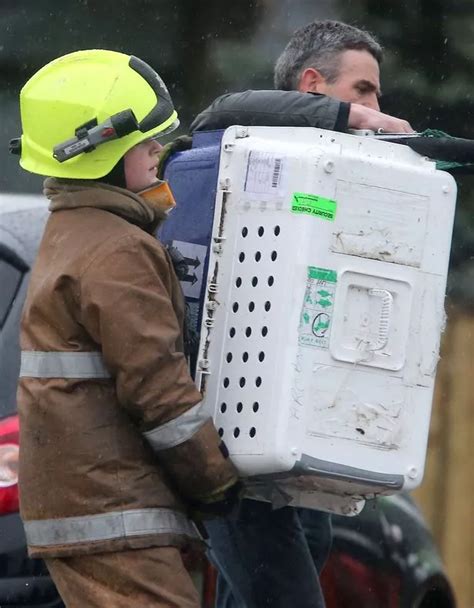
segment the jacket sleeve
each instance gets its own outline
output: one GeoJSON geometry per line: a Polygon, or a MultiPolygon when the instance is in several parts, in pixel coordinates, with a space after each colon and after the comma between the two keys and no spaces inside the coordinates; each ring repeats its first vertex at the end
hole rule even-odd
{"type": "Polygon", "coordinates": [[[193,501],[205,500],[224,491],[237,480],[237,472],[210,418],[201,414],[201,396],[188,372],[187,362],[181,349],[182,329],[172,304],[171,293],[174,282],[169,260],[160,244],[144,232],[143,237],[127,236],[112,246],[103,246],[101,252],[83,273],[81,280],[81,322],[100,349],[106,366],[115,384],[119,404],[126,410],[154,451],[182,496],[193,501]]]}
{"type": "Polygon", "coordinates": [[[252,91],[248,91],[223,95],[215,100],[212,104],[195,118],[190,128],[192,132],[196,131],[225,129],[232,125],[255,126],[280,126],[313,127],[339,131],[347,131],[350,104],[323,95],[310,93],[301,93],[297,91],[265,90],[252,91]]]}

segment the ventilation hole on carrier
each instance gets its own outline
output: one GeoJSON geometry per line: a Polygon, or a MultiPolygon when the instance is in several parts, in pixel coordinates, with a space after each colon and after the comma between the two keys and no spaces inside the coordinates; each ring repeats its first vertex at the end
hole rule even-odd
{"type": "Polygon", "coordinates": [[[242,389],[244,387],[246,383],[246,379],[245,377],[241,377],[239,380],[239,385],[242,389]]]}
{"type": "Polygon", "coordinates": [[[236,287],[238,288],[242,285],[242,281],[241,277],[237,277],[236,281],[235,282],[236,287]]]}
{"type": "Polygon", "coordinates": [[[243,227],[241,233],[244,238],[248,235],[248,229],[247,227],[243,227]]]}
{"type": "Polygon", "coordinates": [[[258,229],[258,236],[262,237],[264,233],[264,227],[262,226],[261,225],[258,229]]]}
{"type": "Polygon", "coordinates": [[[243,405],[242,402],[238,402],[236,406],[236,409],[238,413],[241,413],[243,409],[243,405]]]}
{"type": "Polygon", "coordinates": [[[229,331],[229,335],[231,339],[232,338],[235,336],[236,331],[234,327],[231,327],[229,331]]]}
{"type": "Polygon", "coordinates": [[[218,429],[218,433],[221,438],[224,434],[224,430],[222,427],[218,429]]]}
{"type": "Polygon", "coordinates": [[[258,283],[258,279],[255,275],[253,278],[252,276],[252,280],[251,283],[253,287],[256,287],[258,283]]]}
{"type": "Polygon", "coordinates": [[[235,314],[238,311],[239,307],[239,306],[238,302],[234,302],[232,306],[232,309],[235,314]]]}
{"type": "Polygon", "coordinates": [[[259,355],[258,356],[259,361],[262,362],[264,361],[265,357],[265,353],[264,351],[260,351],[259,355]]]}
{"type": "Polygon", "coordinates": [[[256,387],[260,387],[262,383],[262,378],[259,376],[258,376],[255,381],[255,383],[256,387]]]}
{"type": "Polygon", "coordinates": [[[258,402],[254,402],[252,408],[255,413],[258,412],[259,408],[259,404],[258,402]]]}
{"type": "Polygon", "coordinates": [[[223,380],[223,384],[224,388],[227,388],[229,386],[230,382],[229,378],[227,377],[226,376],[223,380]]]}
{"type": "Polygon", "coordinates": [[[227,352],[226,359],[229,364],[232,361],[233,357],[232,353],[230,351],[228,354],[227,352]]]}
{"type": "Polygon", "coordinates": [[[248,337],[250,337],[252,333],[252,329],[251,327],[247,327],[245,331],[245,335],[248,337]]]}
{"type": "Polygon", "coordinates": [[[277,259],[277,253],[276,251],[272,251],[271,256],[271,260],[274,261],[277,259]]]}
{"type": "Polygon", "coordinates": [[[256,433],[256,428],[254,427],[252,427],[249,432],[249,434],[251,438],[255,437],[256,433]]]}
{"type": "Polygon", "coordinates": [[[252,300],[251,302],[249,302],[248,308],[250,312],[253,312],[255,308],[255,304],[252,300]]]}
{"type": "Polygon", "coordinates": [[[264,338],[268,333],[268,328],[267,326],[263,326],[261,330],[261,333],[264,338]]]}
{"type": "Polygon", "coordinates": [[[240,258],[238,258],[240,262],[243,262],[245,259],[245,254],[244,252],[240,252],[239,257],[240,258]]]}
{"type": "Polygon", "coordinates": [[[221,405],[220,409],[221,413],[225,413],[227,408],[227,405],[224,401],[221,405]]]}
{"type": "Polygon", "coordinates": [[[264,305],[264,310],[268,312],[271,308],[271,303],[270,301],[266,301],[264,305]]]}
{"type": "Polygon", "coordinates": [[[274,232],[275,236],[278,236],[280,233],[280,225],[279,227],[278,225],[274,227],[274,232]]]}
{"type": "Polygon", "coordinates": [[[259,251],[258,250],[255,254],[255,261],[258,262],[260,261],[261,257],[261,252],[259,251]]]}
{"type": "Polygon", "coordinates": [[[274,278],[271,274],[271,276],[269,276],[267,281],[269,286],[271,287],[274,283],[274,278]]]}
{"type": "Polygon", "coordinates": [[[244,352],[242,355],[242,358],[243,362],[247,362],[249,358],[249,356],[248,352],[244,352]]]}
{"type": "Polygon", "coordinates": [[[236,438],[240,435],[240,431],[239,427],[235,427],[233,433],[234,437],[236,438]]]}

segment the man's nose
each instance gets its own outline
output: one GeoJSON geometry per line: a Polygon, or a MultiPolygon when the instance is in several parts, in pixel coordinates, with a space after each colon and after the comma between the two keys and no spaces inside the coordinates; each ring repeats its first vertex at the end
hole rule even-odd
{"type": "Polygon", "coordinates": [[[370,97],[364,101],[363,105],[371,109],[378,111],[380,111],[380,107],[378,98],[376,94],[375,93],[371,95],[370,96],[370,97]]]}

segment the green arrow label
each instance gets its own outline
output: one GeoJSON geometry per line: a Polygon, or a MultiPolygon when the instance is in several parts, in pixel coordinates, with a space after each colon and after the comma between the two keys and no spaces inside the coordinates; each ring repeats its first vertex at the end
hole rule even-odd
{"type": "Polygon", "coordinates": [[[295,192],[291,203],[291,211],[294,213],[299,213],[306,214],[330,221],[334,221],[336,214],[337,205],[336,201],[315,195],[295,192]]]}
{"type": "Polygon", "coordinates": [[[300,321],[298,340],[300,346],[328,349],[331,329],[335,296],[337,285],[337,273],[335,270],[309,266],[308,270],[305,294],[303,304],[300,321]]]}

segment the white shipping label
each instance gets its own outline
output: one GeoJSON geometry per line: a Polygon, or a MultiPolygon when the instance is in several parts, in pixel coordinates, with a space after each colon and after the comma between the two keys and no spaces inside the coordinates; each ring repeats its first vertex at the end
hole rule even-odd
{"type": "Polygon", "coordinates": [[[251,150],[248,157],[244,186],[244,191],[252,195],[260,195],[256,198],[268,198],[268,196],[282,196],[284,192],[285,170],[286,172],[285,159],[281,154],[251,150]]]}

